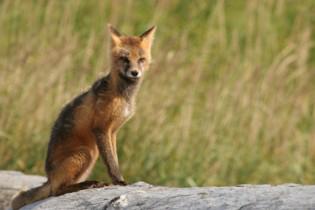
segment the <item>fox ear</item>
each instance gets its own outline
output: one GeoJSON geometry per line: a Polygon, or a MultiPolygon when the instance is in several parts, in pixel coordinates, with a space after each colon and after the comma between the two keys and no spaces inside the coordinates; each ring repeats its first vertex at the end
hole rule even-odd
{"type": "Polygon", "coordinates": [[[154,38],[154,35],[156,30],[156,26],[153,26],[142,34],[140,35],[141,41],[142,46],[150,51],[154,38]]]}
{"type": "Polygon", "coordinates": [[[120,38],[121,34],[119,33],[117,29],[116,29],[110,24],[108,24],[108,29],[111,37],[111,41],[112,47],[115,46],[116,46],[120,45],[121,41],[120,38]]]}

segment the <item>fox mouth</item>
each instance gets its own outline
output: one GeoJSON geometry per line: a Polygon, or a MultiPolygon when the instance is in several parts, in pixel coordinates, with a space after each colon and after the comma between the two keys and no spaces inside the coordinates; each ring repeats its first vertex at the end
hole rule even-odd
{"type": "Polygon", "coordinates": [[[141,76],[141,72],[137,71],[127,71],[126,74],[127,77],[133,79],[139,79],[141,76]]]}
{"type": "Polygon", "coordinates": [[[120,71],[119,74],[120,77],[125,80],[129,82],[136,82],[142,77],[140,76],[136,76],[136,77],[132,75],[130,75],[132,74],[128,72],[130,71],[124,72],[120,71]]]}

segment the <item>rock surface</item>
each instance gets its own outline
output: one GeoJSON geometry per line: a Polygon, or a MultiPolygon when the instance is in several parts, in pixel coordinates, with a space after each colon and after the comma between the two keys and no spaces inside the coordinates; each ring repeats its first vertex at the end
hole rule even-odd
{"type": "MultiPolygon", "coordinates": [[[[71,193],[57,197],[52,197],[26,206],[22,209],[44,210],[55,209],[74,209],[78,210],[89,209],[185,209],[202,209],[219,210],[234,209],[232,210],[266,209],[271,210],[276,209],[287,210],[291,209],[298,210],[315,210],[315,186],[311,186],[292,184],[288,184],[276,186],[266,185],[245,185],[230,187],[205,187],[183,188],[174,188],[157,186],[153,186],[142,182],[139,182],[125,187],[117,186],[112,186],[103,188],[83,190],[75,193],[71,193]]],[[[7,209],[12,196],[23,188],[33,187],[44,182],[46,179],[42,177],[25,175],[19,172],[7,171],[0,171],[0,209],[7,209]]]]}
{"type": "Polygon", "coordinates": [[[46,181],[46,178],[42,177],[43,176],[24,175],[23,173],[14,171],[0,171],[0,210],[8,208],[10,204],[12,196],[13,196],[18,192],[22,190],[25,190],[39,185],[46,181]]]}

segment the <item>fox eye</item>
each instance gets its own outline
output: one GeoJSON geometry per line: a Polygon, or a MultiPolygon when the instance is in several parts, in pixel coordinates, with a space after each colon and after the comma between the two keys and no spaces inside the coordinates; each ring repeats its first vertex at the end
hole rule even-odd
{"type": "Polygon", "coordinates": [[[123,64],[128,65],[130,62],[128,58],[129,57],[124,56],[120,56],[122,57],[119,57],[119,59],[123,64]]]}
{"type": "Polygon", "coordinates": [[[138,63],[141,64],[142,64],[147,60],[143,57],[142,57],[138,59],[138,63]]]}

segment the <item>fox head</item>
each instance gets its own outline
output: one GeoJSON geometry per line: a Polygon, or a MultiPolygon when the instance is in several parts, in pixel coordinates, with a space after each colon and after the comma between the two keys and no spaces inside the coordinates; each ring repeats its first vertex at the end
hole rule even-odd
{"type": "Polygon", "coordinates": [[[155,33],[156,27],[152,27],[139,36],[127,36],[123,35],[110,25],[108,25],[110,35],[111,39],[111,49],[110,53],[111,61],[111,72],[112,76],[118,77],[126,80],[135,82],[142,78],[143,74],[147,70],[149,65],[151,61],[151,48],[155,33]]]}

